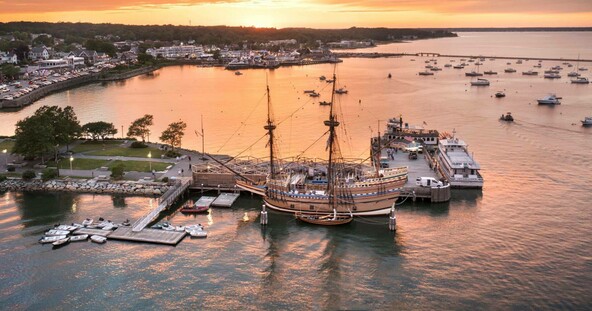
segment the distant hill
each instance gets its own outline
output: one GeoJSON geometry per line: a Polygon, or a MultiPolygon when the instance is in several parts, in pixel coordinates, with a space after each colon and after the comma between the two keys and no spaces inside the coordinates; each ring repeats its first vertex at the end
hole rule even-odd
{"type": "Polygon", "coordinates": [[[201,44],[230,44],[244,42],[265,42],[272,40],[295,39],[302,43],[312,43],[319,39],[323,42],[345,40],[361,40],[390,41],[403,40],[410,37],[419,39],[443,37],[453,37],[457,35],[445,29],[410,29],[388,28],[360,28],[354,27],[346,29],[277,28],[234,27],[224,26],[185,26],[163,25],[146,25],[142,26],[132,25],[110,24],[72,23],[20,22],[11,22],[7,23],[0,23],[0,34],[14,32],[47,33],[60,38],[79,38],[88,39],[97,36],[110,36],[115,40],[156,40],[163,41],[184,40],[182,41],[193,40],[201,44]]]}
{"type": "Polygon", "coordinates": [[[516,28],[450,28],[446,30],[456,32],[571,32],[592,31],[592,27],[520,27],[516,28]]]}

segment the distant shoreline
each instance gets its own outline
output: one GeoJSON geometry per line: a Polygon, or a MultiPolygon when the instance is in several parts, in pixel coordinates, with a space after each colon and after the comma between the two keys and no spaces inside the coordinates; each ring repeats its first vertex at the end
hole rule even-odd
{"type": "Polygon", "coordinates": [[[592,31],[592,27],[517,27],[515,28],[510,27],[506,28],[425,28],[426,30],[429,29],[441,30],[445,29],[451,32],[588,32],[592,31]]]}

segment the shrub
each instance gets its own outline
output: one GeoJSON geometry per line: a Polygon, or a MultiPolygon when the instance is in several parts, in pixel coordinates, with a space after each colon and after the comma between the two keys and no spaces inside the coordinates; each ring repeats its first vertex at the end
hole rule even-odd
{"type": "Polygon", "coordinates": [[[30,170],[27,170],[22,173],[22,179],[28,181],[36,177],[36,173],[34,171],[30,170]]]}
{"type": "Polygon", "coordinates": [[[124,173],[124,165],[121,163],[116,165],[111,168],[111,177],[114,179],[120,179],[123,177],[124,173]]]}
{"type": "Polygon", "coordinates": [[[132,142],[130,147],[133,148],[146,148],[149,146],[143,143],[144,142],[135,141],[133,142],[132,142]]]}
{"type": "Polygon", "coordinates": [[[170,150],[169,150],[163,155],[166,157],[173,158],[177,158],[175,157],[181,156],[181,154],[177,152],[170,150]]]}
{"type": "Polygon", "coordinates": [[[162,178],[161,181],[167,183],[169,180],[169,178],[165,176],[165,177],[162,178]]]}
{"type": "Polygon", "coordinates": [[[0,182],[2,182],[6,180],[7,180],[7,176],[5,175],[0,175],[0,182]]]}
{"type": "Polygon", "coordinates": [[[53,168],[47,168],[43,170],[42,175],[42,179],[45,181],[56,178],[58,175],[57,169],[53,168]]]}
{"type": "Polygon", "coordinates": [[[17,169],[13,166],[8,166],[7,169],[8,172],[13,172],[17,169]]]}

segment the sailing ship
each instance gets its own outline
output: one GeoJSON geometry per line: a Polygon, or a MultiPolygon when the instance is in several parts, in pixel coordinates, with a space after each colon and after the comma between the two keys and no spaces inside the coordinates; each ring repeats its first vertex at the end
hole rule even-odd
{"type": "Polygon", "coordinates": [[[262,196],[266,206],[277,211],[298,214],[303,221],[312,220],[333,214],[333,217],[326,217],[318,220],[327,224],[332,222],[321,220],[330,219],[347,221],[348,216],[387,215],[399,196],[403,187],[407,181],[407,167],[391,168],[381,168],[377,167],[375,172],[366,171],[345,163],[340,152],[336,131],[340,124],[334,109],[334,102],[336,79],[335,73],[333,79],[333,88],[328,121],[324,121],[324,125],[328,127],[328,139],[327,143],[328,161],[320,172],[311,165],[294,169],[286,169],[279,167],[274,155],[275,141],[274,131],[277,127],[272,120],[269,87],[267,87],[268,111],[267,124],[263,127],[267,130],[270,162],[269,167],[269,173],[265,181],[261,183],[257,183],[244,177],[236,182],[237,187],[262,196]]]}

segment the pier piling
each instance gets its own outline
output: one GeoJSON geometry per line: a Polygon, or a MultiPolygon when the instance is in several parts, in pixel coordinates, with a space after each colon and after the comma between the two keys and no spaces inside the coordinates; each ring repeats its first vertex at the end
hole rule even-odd
{"type": "Polygon", "coordinates": [[[268,217],[265,204],[262,205],[262,210],[260,216],[260,224],[263,226],[267,225],[268,221],[268,217]]]}

